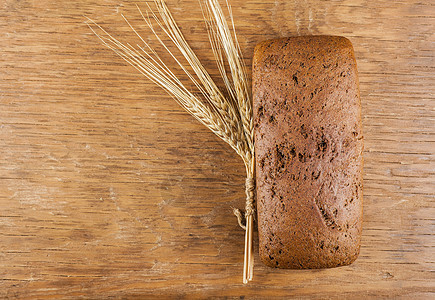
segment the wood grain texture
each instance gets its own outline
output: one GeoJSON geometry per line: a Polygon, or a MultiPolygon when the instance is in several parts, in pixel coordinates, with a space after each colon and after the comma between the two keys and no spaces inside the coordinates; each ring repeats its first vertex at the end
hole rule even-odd
{"type": "MultiPolygon", "coordinates": [[[[256,253],[254,281],[246,286],[241,284],[244,235],[231,212],[231,206],[243,207],[244,167],[231,149],[175,104],[173,100],[99,43],[84,23],[84,14],[93,18],[127,42],[134,38],[120,16],[121,11],[139,26],[140,17],[131,1],[59,1],[5,0],[0,3],[0,255],[0,298],[189,298],[222,297],[375,298],[429,299],[435,297],[434,255],[435,136],[434,21],[435,9],[431,1],[231,1],[238,35],[246,61],[250,65],[255,44],[265,39],[306,34],[330,34],[347,36],[354,44],[359,70],[365,143],[364,196],[364,219],[361,255],[353,265],[336,269],[314,270],[278,270],[263,266],[256,253]]],[[[197,1],[167,1],[187,38],[214,77],[218,77],[197,1]]]]}

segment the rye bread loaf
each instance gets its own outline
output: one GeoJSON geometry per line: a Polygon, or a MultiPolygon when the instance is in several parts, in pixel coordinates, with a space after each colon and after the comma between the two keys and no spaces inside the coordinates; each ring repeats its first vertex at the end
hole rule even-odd
{"type": "Polygon", "coordinates": [[[323,268],[347,265],[353,262],[359,254],[362,219],[362,155],[363,145],[361,129],[361,111],[356,63],[351,42],[345,38],[333,36],[303,36],[264,41],[256,46],[253,63],[253,99],[255,130],[256,174],[259,241],[260,256],[266,265],[282,268],[323,268]]]}

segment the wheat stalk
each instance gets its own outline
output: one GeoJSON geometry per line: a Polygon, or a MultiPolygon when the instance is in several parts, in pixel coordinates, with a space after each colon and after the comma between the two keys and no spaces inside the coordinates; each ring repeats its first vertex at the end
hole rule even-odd
{"type": "MultiPolygon", "coordinates": [[[[252,104],[250,94],[249,82],[240,49],[235,32],[231,8],[226,0],[234,35],[234,39],[218,0],[208,0],[206,3],[206,9],[202,10],[207,23],[208,33],[215,59],[229,95],[237,105],[241,120],[246,141],[249,147],[246,152],[244,160],[247,174],[246,188],[247,198],[245,210],[245,254],[244,261],[243,282],[246,283],[253,279],[253,262],[252,247],[253,225],[253,216],[254,210],[253,201],[255,165],[254,160],[254,133],[252,111],[252,104]],[[231,80],[226,72],[224,58],[227,60],[230,70],[231,80]]],[[[240,219],[241,212],[235,208],[234,212],[240,223],[240,219]]]]}
{"type": "Polygon", "coordinates": [[[122,16],[130,28],[138,37],[143,45],[132,46],[128,43],[122,43],[89,18],[88,26],[103,43],[145,76],[168,92],[183,108],[220,138],[231,146],[242,159],[245,165],[247,174],[246,185],[246,191],[245,226],[242,222],[242,213],[237,209],[233,210],[240,224],[245,230],[245,252],[243,278],[244,283],[252,280],[253,272],[252,237],[253,232],[254,196],[254,148],[252,110],[249,82],[238,42],[235,33],[231,9],[227,2],[228,11],[231,18],[233,37],[221,7],[217,0],[207,0],[203,12],[206,22],[211,45],[220,73],[228,93],[228,97],[224,96],[191,48],[188,44],[164,1],[155,0],[156,14],[147,3],[151,16],[144,14],[137,5],[138,10],[146,24],[158,41],[187,76],[200,93],[201,97],[190,91],[173,72],[158,54],[141,36],[126,18],[122,16]],[[152,23],[151,17],[165,35],[175,46],[193,72],[188,69],[166,45],[152,23]],[[229,76],[225,66],[226,61],[229,67],[229,76]]]}

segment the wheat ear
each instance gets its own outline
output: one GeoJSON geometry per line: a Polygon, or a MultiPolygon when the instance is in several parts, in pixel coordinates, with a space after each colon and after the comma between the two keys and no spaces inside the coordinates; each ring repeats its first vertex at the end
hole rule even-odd
{"type": "Polygon", "coordinates": [[[234,40],[221,8],[217,0],[207,0],[204,14],[214,55],[229,95],[225,97],[201,63],[185,39],[163,0],[154,1],[157,10],[157,14],[150,9],[152,18],[165,35],[176,47],[192,70],[192,74],[187,68],[169,49],[155,29],[148,14],[144,15],[141,10],[137,7],[144,21],[160,43],[200,92],[202,98],[193,93],[180,81],[163,60],[141,36],[125,17],[123,17],[131,29],[139,38],[143,44],[134,46],[128,43],[122,43],[89,18],[87,24],[103,43],[145,76],[168,92],[182,107],[219,137],[231,146],[242,159],[245,165],[247,174],[246,185],[246,193],[245,226],[240,210],[234,211],[241,226],[246,229],[245,238],[245,253],[243,279],[244,284],[252,280],[253,266],[252,244],[255,182],[254,177],[254,157],[252,107],[249,90],[249,83],[238,43],[235,34],[231,10],[229,6],[229,12],[233,26],[234,40]],[[230,68],[230,77],[226,75],[224,57],[230,68]]]}
{"type": "MultiPolygon", "coordinates": [[[[249,83],[242,55],[235,31],[231,8],[227,1],[226,3],[231,20],[233,36],[222,9],[217,0],[208,0],[203,11],[204,17],[206,21],[210,41],[217,65],[224,82],[229,95],[237,105],[245,136],[249,149],[245,154],[244,160],[247,174],[246,187],[246,195],[247,193],[245,212],[245,253],[243,277],[244,284],[253,279],[253,272],[252,238],[253,232],[254,198],[255,184],[254,177],[255,173],[254,152],[254,136],[252,110],[249,83]],[[225,67],[225,59],[228,64],[230,77],[225,67]]],[[[236,209],[233,211],[241,223],[241,211],[236,209]]]]}

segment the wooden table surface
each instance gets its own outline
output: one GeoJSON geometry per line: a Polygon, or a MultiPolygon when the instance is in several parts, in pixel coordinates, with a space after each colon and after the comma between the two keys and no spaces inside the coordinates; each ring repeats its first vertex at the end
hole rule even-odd
{"type": "MultiPolygon", "coordinates": [[[[435,82],[434,77],[435,9],[432,1],[301,1],[231,1],[238,35],[246,61],[250,66],[255,43],[269,38],[310,34],[332,34],[347,36],[354,45],[359,69],[365,142],[364,193],[364,220],[361,255],[353,265],[334,269],[316,270],[280,270],[265,267],[256,255],[254,281],[246,286],[242,282],[244,232],[238,226],[230,207],[244,207],[244,166],[229,147],[176,105],[174,101],[100,43],[86,25],[84,15],[91,17],[124,41],[136,41],[119,14],[124,12],[137,27],[142,23],[133,1],[90,1],[3,0],[0,5],[0,298],[187,298],[224,297],[271,298],[382,298],[427,299],[435,297],[434,209],[435,179],[435,82]]],[[[219,76],[212,57],[198,1],[166,1],[187,38],[214,78],[219,76]]],[[[146,39],[153,40],[145,29],[140,28],[146,39]]]]}

